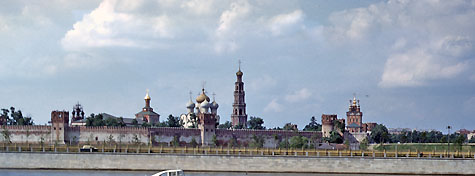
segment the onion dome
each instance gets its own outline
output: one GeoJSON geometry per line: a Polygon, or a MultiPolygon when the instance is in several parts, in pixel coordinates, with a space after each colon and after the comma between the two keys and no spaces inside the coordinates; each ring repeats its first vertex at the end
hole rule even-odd
{"type": "Polygon", "coordinates": [[[237,73],[236,71],[236,75],[238,76],[242,76],[243,75],[243,71],[242,73],[240,69],[237,73]]]}
{"type": "Polygon", "coordinates": [[[355,106],[356,106],[357,103],[356,98],[355,96],[352,102],[352,105],[355,106]]]}
{"type": "Polygon", "coordinates": [[[200,105],[201,108],[205,108],[206,109],[210,107],[210,102],[209,104],[208,100],[204,100],[200,105]]]}
{"type": "Polygon", "coordinates": [[[202,93],[196,98],[197,103],[201,103],[205,100],[207,100],[208,104],[210,100],[210,98],[205,94],[204,89],[202,89],[202,93]]]}
{"type": "Polygon", "coordinates": [[[195,107],[195,105],[191,100],[186,104],[186,108],[187,108],[191,109],[195,107]]]}
{"type": "Polygon", "coordinates": [[[211,109],[216,109],[220,106],[215,102],[217,101],[213,101],[210,106],[211,109]]]}

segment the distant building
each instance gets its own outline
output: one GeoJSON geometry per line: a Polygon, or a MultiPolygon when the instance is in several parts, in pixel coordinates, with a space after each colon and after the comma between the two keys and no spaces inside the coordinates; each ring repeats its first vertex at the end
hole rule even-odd
{"type": "Polygon", "coordinates": [[[84,117],[85,115],[82,105],[78,102],[73,108],[72,112],[71,113],[71,126],[84,126],[86,125],[86,121],[84,117]]]}
{"type": "Polygon", "coordinates": [[[363,128],[362,119],[363,114],[360,110],[360,106],[359,101],[358,99],[357,101],[355,96],[354,98],[351,102],[351,99],[350,102],[349,111],[345,114],[347,114],[347,123],[348,123],[346,127],[349,132],[352,133],[359,132],[363,132],[363,128]]]}
{"type": "Polygon", "coordinates": [[[360,104],[360,100],[357,100],[355,96],[352,101],[351,99],[350,102],[349,111],[345,114],[347,114],[347,124],[346,128],[348,132],[353,134],[362,133],[371,133],[372,129],[378,124],[376,123],[363,123],[362,116],[363,116],[363,112],[361,112],[360,104]]]}
{"type": "Polygon", "coordinates": [[[232,107],[233,105],[233,111],[231,117],[231,121],[233,126],[241,126],[244,128],[248,127],[247,126],[247,117],[246,108],[245,97],[244,84],[242,80],[243,73],[240,69],[239,65],[239,71],[236,73],[237,79],[236,83],[235,81],[234,101],[232,107]]]}
{"type": "Polygon", "coordinates": [[[159,117],[161,116],[157,113],[153,111],[153,108],[151,108],[150,103],[151,99],[149,95],[149,94],[148,90],[144,99],[145,101],[145,106],[141,111],[136,114],[135,115],[137,120],[141,120],[152,124],[155,123],[159,122],[159,117]]]}

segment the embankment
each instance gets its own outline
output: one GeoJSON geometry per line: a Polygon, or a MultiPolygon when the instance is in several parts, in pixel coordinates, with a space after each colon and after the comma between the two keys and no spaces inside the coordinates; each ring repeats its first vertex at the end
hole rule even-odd
{"type": "Polygon", "coordinates": [[[475,174],[475,159],[469,159],[401,158],[369,158],[347,157],[306,157],[284,156],[252,156],[220,155],[188,155],[154,154],[134,154],[90,153],[17,153],[0,153],[0,169],[69,169],[110,170],[139,170],[156,171],[170,169],[182,169],[186,171],[200,171],[207,172],[211,171],[226,172],[281,172],[304,173],[358,173],[363,174],[367,173],[384,174],[446,174],[450,175],[459,174],[475,174]]]}

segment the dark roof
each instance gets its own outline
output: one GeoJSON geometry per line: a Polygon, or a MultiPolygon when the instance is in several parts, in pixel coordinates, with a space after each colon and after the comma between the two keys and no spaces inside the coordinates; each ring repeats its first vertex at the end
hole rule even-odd
{"type": "Polygon", "coordinates": [[[142,112],[137,112],[139,113],[135,114],[140,116],[141,114],[141,116],[146,115],[155,115],[159,116],[159,114],[152,111],[140,111],[142,112]]]}
{"type": "MultiPolygon", "coordinates": [[[[128,125],[133,123],[131,122],[135,119],[137,120],[138,124],[142,124],[144,121],[142,119],[138,118],[137,119],[135,118],[123,118],[124,123],[128,125]]],[[[113,118],[117,119],[120,118],[106,113],[101,113],[103,117],[103,119],[113,118]]]]}

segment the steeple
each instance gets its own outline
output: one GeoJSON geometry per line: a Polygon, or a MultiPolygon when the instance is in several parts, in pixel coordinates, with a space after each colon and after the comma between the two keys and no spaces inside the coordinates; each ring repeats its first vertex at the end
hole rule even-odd
{"type": "Polygon", "coordinates": [[[238,72],[236,73],[237,79],[235,83],[234,100],[233,107],[233,111],[231,117],[232,125],[235,126],[239,126],[246,127],[247,117],[246,110],[245,97],[244,84],[242,81],[243,72],[241,70],[241,62],[240,59],[238,63],[239,63],[238,72]]]}

